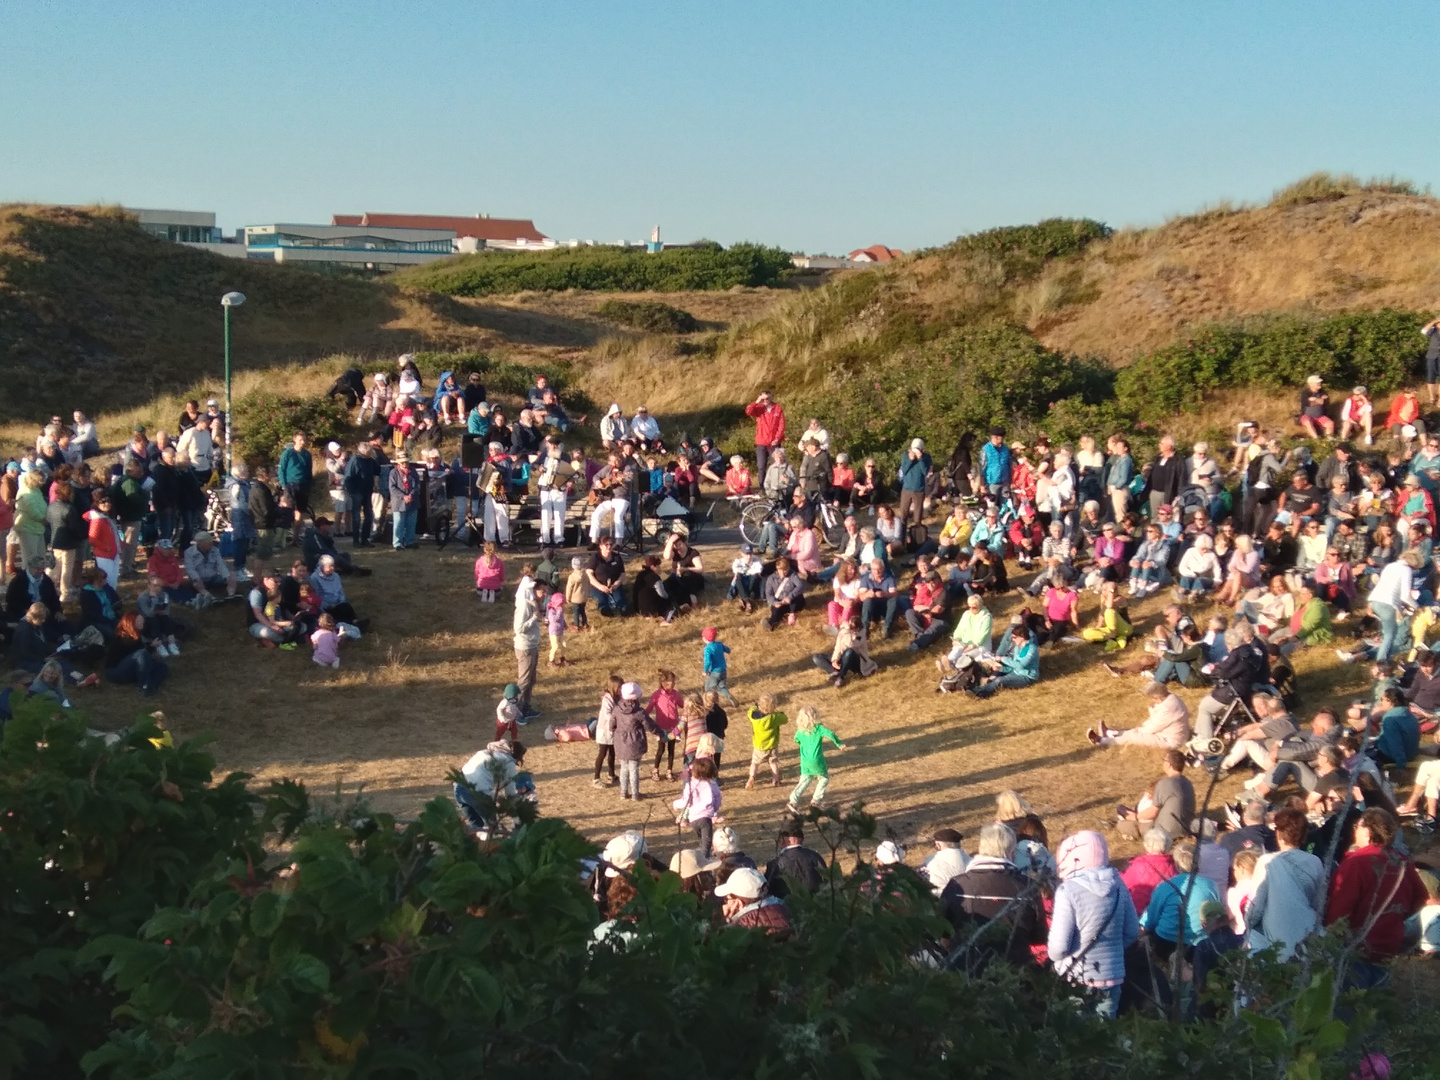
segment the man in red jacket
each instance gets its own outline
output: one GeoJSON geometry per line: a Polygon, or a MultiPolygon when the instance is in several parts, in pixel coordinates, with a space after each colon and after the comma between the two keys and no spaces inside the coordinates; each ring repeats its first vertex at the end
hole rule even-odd
{"type": "Polygon", "coordinates": [[[757,470],[756,475],[763,484],[770,451],[781,446],[785,436],[785,418],[783,407],[774,401],[769,391],[764,391],[745,410],[747,416],[757,421],[755,439],[757,470]]]}
{"type": "Polygon", "coordinates": [[[1364,988],[1377,985],[1385,979],[1385,971],[1376,965],[1397,955],[1404,950],[1405,919],[1422,908],[1428,896],[1411,860],[1391,847],[1398,828],[1388,811],[1372,807],[1364,812],[1355,827],[1354,845],[1338,864],[1331,881],[1325,919],[1327,926],[1346,918],[1352,935],[1364,935],[1359,951],[1363,961],[1353,961],[1348,983],[1364,988]]]}

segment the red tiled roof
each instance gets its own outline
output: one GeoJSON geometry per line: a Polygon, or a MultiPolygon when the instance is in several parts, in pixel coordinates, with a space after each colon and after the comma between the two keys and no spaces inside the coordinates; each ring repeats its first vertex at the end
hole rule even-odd
{"type": "Polygon", "coordinates": [[[473,237],[488,241],[505,241],[512,242],[523,239],[528,242],[541,243],[548,239],[529,219],[504,219],[485,217],[458,217],[438,215],[423,215],[366,213],[362,215],[332,215],[332,224],[338,226],[368,226],[393,228],[446,229],[452,230],[460,237],[473,237]]]}
{"type": "Polygon", "coordinates": [[[877,244],[863,249],[857,249],[849,253],[848,258],[855,261],[863,256],[867,257],[872,261],[879,263],[888,262],[903,255],[903,251],[888,248],[884,245],[877,244]]]}

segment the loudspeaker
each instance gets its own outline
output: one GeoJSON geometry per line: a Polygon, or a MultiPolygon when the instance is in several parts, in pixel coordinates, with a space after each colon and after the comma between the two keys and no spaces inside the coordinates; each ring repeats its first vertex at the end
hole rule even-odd
{"type": "Polygon", "coordinates": [[[487,443],[483,438],[468,433],[462,437],[461,450],[461,465],[467,469],[474,469],[483,467],[487,460],[487,443]]]}

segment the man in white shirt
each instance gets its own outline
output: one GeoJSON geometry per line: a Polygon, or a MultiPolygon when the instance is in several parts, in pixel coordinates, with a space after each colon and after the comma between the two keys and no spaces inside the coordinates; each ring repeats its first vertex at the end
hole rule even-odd
{"type": "Polygon", "coordinates": [[[213,471],[214,445],[209,428],[209,417],[201,416],[194,425],[182,433],[177,444],[177,456],[187,457],[194,472],[202,485],[208,481],[213,471]]]}
{"type": "Polygon", "coordinates": [[[648,413],[648,408],[644,405],[640,405],[637,409],[630,426],[632,436],[646,448],[660,439],[660,428],[657,421],[648,413]]]}

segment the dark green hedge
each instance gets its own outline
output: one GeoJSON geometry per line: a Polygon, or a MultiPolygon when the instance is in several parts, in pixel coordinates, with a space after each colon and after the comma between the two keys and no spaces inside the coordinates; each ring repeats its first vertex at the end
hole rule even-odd
{"type": "Polygon", "coordinates": [[[700,329],[700,322],[687,311],[658,301],[633,301],[610,300],[596,309],[595,316],[613,323],[654,334],[681,334],[692,333],[700,329]]]}
{"type": "Polygon", "coordinates": [[[1293,314],[1205,327],[1183,340],[1142,357],[1117,375],[1116,392],[1120,406],[1142,419],[1155,420],[1179,411],[1195,411],[1210,393],[1220,389],[1259,386],[1274,389],[1302,386],[1308,374],[1321,374],[1338,392],[1360,382],[1374,393],[1384,393],[1403,383],[1420,366],[1426,343],[1419,329],[1430,317],[1424,313],[1386,308],[1377,311],[1349,312],[1326,316],[1293,314]]]}
{"type": "Polygon", "coordinates": [[[588,247],[531,253],[490,252],[464,256],[403,273],[397,280],[452,295],[477,296],[528,291],[585,290],[627,292],[648,291],[723,290],[738,286],[776,286],[790,267],[790,254],[777,248],[744,243],[729,247],[673,248],[652,254],[640,249],[588,247]]]}

